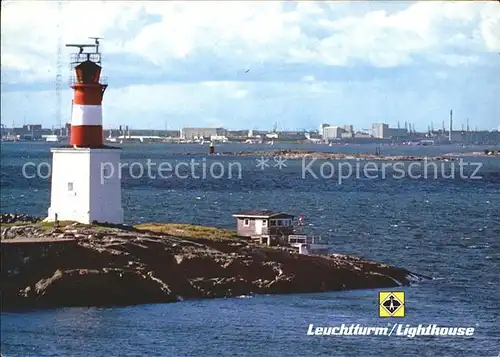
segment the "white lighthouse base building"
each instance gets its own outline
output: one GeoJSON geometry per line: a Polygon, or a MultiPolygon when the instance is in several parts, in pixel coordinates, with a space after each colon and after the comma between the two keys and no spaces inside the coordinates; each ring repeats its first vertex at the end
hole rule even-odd
{"type": "Polygon", "coordinates": [[[74,221],[86,224],[94,222],[119,224],[123,222],[123,213],[121,201],[121,185],[120,160],[121,150],[113,148],[94,149],[90,148],[55,148],[50,150],[53,154],[51,194],[51,203],[46,221],[74,221]]]}

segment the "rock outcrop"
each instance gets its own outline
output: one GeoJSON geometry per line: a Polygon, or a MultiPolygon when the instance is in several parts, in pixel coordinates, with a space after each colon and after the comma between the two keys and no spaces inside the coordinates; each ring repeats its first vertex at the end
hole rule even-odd
{"type": "Polygon", "coordinates": [[[397,155],[365,154],[355,154],[339,153],[304,150],[294,150],[288,149],[286,150],[275,150],[253,151],[243,151],[234,154],[237,156],[274,157],[280,157],[289,160],[307,159],[330,160],[366,160],[389,161],[448,161],[455,160],[455,158],[447,155],[437,156],[419,156],[397,155]]]}
{"type": "Polygon", "coordinates": [[[3,213],[1,214],[0,215],[0,223],[5,224],[16,223],[35,223],[40,221],[41,219],[37,217],[33,217],[28,215],[23,214],[7,213],[3,213]]]}
{"type": "Polygon", "coordinates": [[[392,287],[411,284],[412,279],[424,278],[403,269],[346,255],[313,256],[301,255],[289,248],[273,248],[257,246],[242,239],[227,239],[179,238],[149,231],[140,231],[130,227],[116,228],[70,224],[60,228],[39,223],[2,226],[2,264],[1,279],[2,309],[26,307],[88,306],[129,305],[134,304],[179,301],[185,299],[228,297],[253,294],[273,294],[319,292],[337,290],[392,287]]]}
{"type": "MultiPolygon", "coordinates": [[[[301,160],[305,159],[309,160],[313,159],[322,160],[355,160],[366,161],[370,160],[379,161],[405,161],[409,162],[428,161],[452,161],[457,160],[456,155],[452,154],[448,154],[437,156],[422,156],[400,155],[390,155],[359,153],[358,154],[340,153],[319,151],[309,150],[285,149],[283,150],[260,150],[250,151],[228,152],[217,152],[216,156],[238,156],[260,158],[275,158],[279,157],[288,160],[301,160]]],[[[173,155],[184,156],[197,155],[197,153],[183,152],[175,153],[173,155]]]]}

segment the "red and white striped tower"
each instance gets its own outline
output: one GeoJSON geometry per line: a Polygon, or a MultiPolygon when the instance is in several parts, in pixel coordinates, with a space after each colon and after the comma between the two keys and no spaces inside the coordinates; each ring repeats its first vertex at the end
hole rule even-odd
{"type": "Polygon", "coordinates": [[[107,87],[101,76],[101,55],[99,51],[99,39],[95,37],[95,44],[65,45],[69,47],[76,47],[80,49],[79,53],[72,54],[71,66],[74,71],[74,75],[71,79],[71,87],[74,91],[71,121],[71,132],[70,147],[58,148],[51,149],[53,155],[51,193],[51,205],[48,211],[47,221],[61,220],[85,223],[97,222],[122,223],[123,219],[123,213],[121,199],[120,149],[104,145],[102,106],[103,95],[107,87]],[[85,52],[86,47],[96,51],[85,52]]]}

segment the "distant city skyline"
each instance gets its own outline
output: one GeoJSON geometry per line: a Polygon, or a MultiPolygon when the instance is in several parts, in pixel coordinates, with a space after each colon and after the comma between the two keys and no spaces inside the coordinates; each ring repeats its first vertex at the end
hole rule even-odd
{"type": "MultiPolygon", "coordinates": [[[[367,134],[376,138],[387,138],[391,136],[405,136],[408,134],[449,133],[449,127],[435,127],[431,130],[430,126],[425,130],[418,130],[410,123],[405,123],[409,126],[400,125],[400,127],[394,126],[384,123],[371,123],[370,128],[357,128],[352,125],[340,125],[324,123],[318,128],[281,128],[275,125],[271,128],[265,129],[239,128],[235,129],[224,127],[195,127],[197,126],[174,128],[156,128],[134,127],[126,125],[119,125],[115,127],[107,128],[102,128],[106,133],[124,134],[132,132],[156,132],[162,135],[176,133],[176,135],[187,129],[196,131],[203,130],[211,131],[221,129],[230,132],[243,132],[249,136],[259,133],[275,134],[282,133],[315,133],[325,136],[325,130],[336,132],[335,136],[346,138],[350,136],[339,135],[343,133],[359,134],[367,134]]],[[[71,123],[68,122],[60,128],[53,126],[49,127],[36,123],[28,123],[17,126],[15,125],[1,124],[3,132],[13,134],[17,131],[24,133],[28,133],[33,130],[37,132],[41,131],[51,131],[65,133],[71,127],[71,123]]],[[[500,125],[490,130],[477,127],[470,127],[462,126],[459,128],[453,127],[452,132],[457,133],[490,132],[500,132],[500,125]]]]}
{"type": "Polygon", "coordinates": [[[70,122],[72,91],[67,87],[69,50],[64,47],[58,63],[57,51],[60,44],[86,42],[89,36],[102,35],[103,66],[110,85],[104,94],[103,109],[104,128],[114,129],[121,125],[137,129],[175,130],[184,127],[223,127],[230,130],[270,130],[277,121],[279,130],[316,130],[324,123],[341,126],[353,125],[355,130],[370,129],[373,123],[385,123],[394,128],[410,121],[417,131],[425,132],[431,123],[437,131],[444,120],[448,128],[448,110],[454,109],[454,129],[459,130],[468,123],[472,130],[494,130],[500,126],[500,33],[500,8],[497,3],[489,2],[305,2],[291,3],[269,2],[185,3],[151,2],[64,2],[59,15],[56,1],[2,2],[2,81],[1,112],[3,125],[41,124],[45,127],[58,127],[57,110],[61,113],[62,123],[70,122]],[[61,108],[57,108],[55,87],[58,69],[62,75],[61,108]]]}

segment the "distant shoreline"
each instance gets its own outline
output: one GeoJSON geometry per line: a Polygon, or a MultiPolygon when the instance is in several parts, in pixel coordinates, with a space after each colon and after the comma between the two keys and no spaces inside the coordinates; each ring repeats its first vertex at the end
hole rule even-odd
{"type": "MultiPolygon", "coordinates": [[[[285,149],[283,150],[278,149],[276,150],[259,150],[251,151],[229,152],[215,152],[214,156],[256,157],[254,158],[262,157],[267,158],[280,157],[287,160],[313,159],[326,160],[367,160],[390,161],[455,161],[460,154],[448,154],[431,156],[411,155],[390,155],[339,153],[322,151],[285,149]]],[[[175,155],[183,156],[198,155],[201,153],[195,152],[191,153],[187,152],[174,153],[175,155]]]]}
{"type": "MultiPolygon", "coordinates": [[[[319,142],[313,142],[305,140],[273,140],[269,139],[261,142],[249,143],[242,140],[232,140],[225,142],[215,142],[215,146],[233,145],[250,146],[255,146],[257,147],[264,146],[294,145],[303,146],[355,147],[371,146],[390,147],[425,148],[456,147],[461,147],[465,145],[468,147],[491,147],[495,148],[498,144],[489,142],[485,143],[476,143],[472,144],[458,143],[436,143],[431,145],[418,143],[422,139],[415,139],[415,141],[393,141],[385,139],[363,139],[351,141],[350,140],[327,143],[319,142]]],[[[195,141],[180,142],[178,139],[152,140],[124,140],[113,141],[105,140],[105,143],[112,145],[137,144],[143,145],[146,144],[185,145],[197,145],[207,147],[210,145],[210,139],[202,143],[195,141]]],[[[58,145],[67,145],[69,141],[66,137],[65,139],[57,141],[33,140],[16,140],[4,139],[0,140],[1,143],[40,143],[58,145]]]]}

